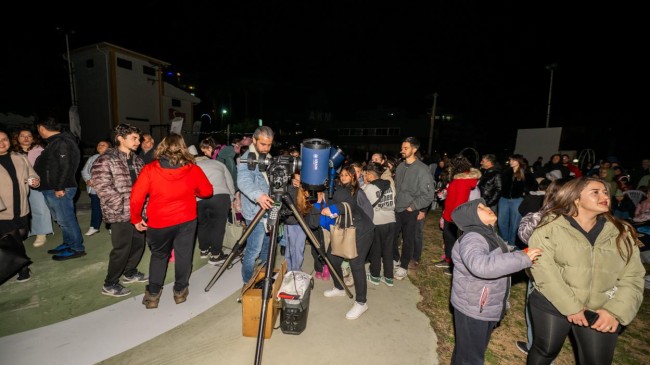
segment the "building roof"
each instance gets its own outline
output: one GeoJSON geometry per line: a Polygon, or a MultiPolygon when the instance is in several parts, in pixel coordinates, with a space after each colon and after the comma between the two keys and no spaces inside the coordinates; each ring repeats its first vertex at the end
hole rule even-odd
{"type": "Polygon", "coordinates": [[[97,49],[106,49],[115,51],[124,54],[139,58],[144,59],[155,65],[162,67],[167,67],[171,65],[170,63],[124,48],[118,46],[110,43],[104,42],[93,44],[78,48],[71,51],[71,53],[79,53],[90,50],[97,49]]]}

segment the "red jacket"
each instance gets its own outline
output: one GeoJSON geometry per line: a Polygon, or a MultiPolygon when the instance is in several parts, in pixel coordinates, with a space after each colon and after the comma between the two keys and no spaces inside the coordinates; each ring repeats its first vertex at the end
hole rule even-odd
{"type": "Polygon", "coordinates": [[[144,167],[132,188],[130,204],[131,216],[131,223],[136,224],[142,220],[143,210],[147,196],[149,197],[146,209],[147,225],[153,228],[164,228],[190,221],[197,218],[197,208],[196,197],[207,198],[213,194],[213,187],[202,170],[194,164],[190,164],[177,168],[162,168],[157,160],[144,167]]]}
{"type": "Polygon", "coordinates": [[[447,191],[447,195],[444,206],[443,217],[447,222],[452,222],[452,218],[451,215],[454,209],[469,200],[470,191],[476,187],[481,174],[479,170],[471,168],[470,171],[461,173],[455,175],[453,180],[449,184],[447,191]]]}

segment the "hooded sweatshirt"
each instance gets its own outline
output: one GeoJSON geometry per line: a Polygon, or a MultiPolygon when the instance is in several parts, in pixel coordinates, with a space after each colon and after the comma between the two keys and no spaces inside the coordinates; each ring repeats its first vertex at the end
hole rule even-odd
{"type": "Polygon", "coordinates": [[[168,161],[160,159],[145,165],[132,189],[130,205],[131,215],[131,223],[136,224],[144,218],[143,209],[147,196],[149,197],[146,213],[148,227],[155,228],[165,228],[190,221],[197,218],[197,203],[195,198],[209,198],[213,192],[213,187],[203,171],[197,165],[190,163],[183,166],[170,165],[168,161]]]}
{"type": "Polygon", "coordinates": [[[506,243],[496,234],[494,226],[484,224],[480,219],[477,211],[479,203],[485,204],[484,199],[475,199],[459,206],[452,213],[453,220],[464,233],[453,246],[452,253],[452,258],[454,265],[451,298],[451,302],[455,309],[472,318],[485,321],[498,321],[503,318],[509,293],[510,283],[509,275],[531,266],[531,262],[527,255],[522,251],[509,252],[506,243]]]}

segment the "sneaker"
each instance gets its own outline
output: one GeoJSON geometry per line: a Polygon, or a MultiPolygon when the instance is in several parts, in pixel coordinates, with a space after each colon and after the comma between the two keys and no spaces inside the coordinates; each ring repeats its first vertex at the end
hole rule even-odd
{"type": "Polygon", "coordinates": [[[394,271],[394,279],[399,280],[400,280],[404,279],[407,275],[407,270],[401,267],[397,267],[394,271]]]}
{"type": "Polygon", "coordinates": [[[19,273],[16,280],[18,282],[25,282],[30,280],[31,278],[31,271],[32,270],[28,269],[24,272],[22,272],[22,269],[19,273]]]}
{"type": "Polygon", "coordinates": [[[434,264],[435,267],[442,268],[449,268],[449,262],[448,262],[444,259],[442,259],[434,264]]]}
{"type": "Polygon", "coordinates": [[[387,285],[388,287],[392,287],[394,286],[394,282],[393,278],[391,278],[381,277],[381,281],[387,285]]]}
{"type": "Polygon", "coordinates": [[[325,281],[329,281],[331,276],[329,271],[329,267],[325,265],[323,268],[322,277],[323,280],[325,281]]]}
{"type": "Polygon", "coordinates": [[[516,341],[515,344],[517,349],[523,353],[527,355],[529,350],[527,346],[527,342],[521,341],[516,341]]]}
{"type": "Polygon", "coordinates": [[[337,289],[336,287],[333,288],[325,291],[324,294],[325,297],[342,297],[346,296],[346,294],[345,290],[341,289],[337,289]]]}
{"type": "Polygon", "coordinates": [[[417,270],[419,265],[419,262],[414,260],[411,260],[408,265],[408,269],[411,270],[417,270]]]}
{"type": "Polygon", "coordinates": [[[209,250],[207,249],[205,250],[200,250],[200,258],[203,259],[209,258],[209,250]]]}
{"type": "Polygon", "coordinates": [[[131,292],[130,290],[124,287],[121,284],[117,283],[116,284],[110,285],[104,285],[102,289],[102,294],[105,295],[115,297],[122,297],[130,294],[131,292]]]}
{"type": "Polygon", "coordinates": [[[60,252],[60,253],[53,256],[52,257],[53,260],[58,261],[63,261],[76,258],[82,257],[86,255],[86,251],[76,251],[69,248],[64,251],[60,252]]]}
{"type": "Polygon", "coordinates": [[[228,255],[227,255],[222,252],[216,255],[210,253],[208,263],[215,266],[221,265],[225,262],[228,257],[228,255]]]}
{"type": "Polygon", "coordinates": [[[393,260],[394,269],[395,268],[396,268],[400,266],[400,262],[396,260],[393,260]]]}
{"type": "Polygon", "coordinates": [[[88,231],[85,234],[85,236],[91,236],[99,232],[99,229],[95,229],[94,227],[90,227],[88,231]]]}
{"type": "Polygon", "coordinates": [[[346,318],[352,320],[359,318],[363,313],[368,310],[368,304],[364,303],[355,302],[353,306],[346,314],[346,318]]]}
{"type": "Polygon", "coordinates": [[[449,267],[447,268],[443,271],[445,275],[452,276],[453,276],[453,272],[451,268],[449,267]]]}
{"type": "Polygon", "coordinates": [[[367,273],[367,278],[368,282],[369,282],[374,285],[379,285],[381,280],[380,279],[379,277],[375,277],[373,276],[369,273],[367,273]]]}
{"type": "Polygon", "coordinates": [[[316,271],[315,274],[315,278],[318,279],[322,279],[322,272],[320,272],[316,271]]]}
{"type": "Polygon", "coordinates": [[[135,283],[142,282],[148,282],[148,278],[145,274],[138,271],[134,274],[131,276],[122,275],[122,282],[125,284],[135,283]]]}
{"type": "Polygon", "coordinates": [[[109,236],[110,235],[112,234],[112,230],[110,229],[108,229],[109,236]]]}
{"type": "Polygon", "coordinates": [[[47,236],[45,235],[37,235],[35,241],[33,242],[33,246],[35,247],[39,247],[43,246],[46,242],[47,240],[47,236]]]}
{"type": "Polygon", "coordinates": [[[65,243],[63,243],[53,249],[48,250],[47,253],[50,254],[58,254],[70,248],[69,244],[65,243]]]}

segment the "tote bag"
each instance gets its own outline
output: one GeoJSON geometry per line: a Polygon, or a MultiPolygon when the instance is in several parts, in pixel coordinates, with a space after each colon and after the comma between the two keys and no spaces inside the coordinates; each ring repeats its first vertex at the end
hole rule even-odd
{"type": "Polygon", "coordinates": [[[235,244],[241,237],[243,235],[244,229],[243,225],[236,219],[234,209],[231,209],[230,213],[230,219],[226,221],[226,226],[223,245],[227,247],[232,248],[235,244]]]}
{"type": "Polygon", "coordinates": [[[353,220],[351,210],[347,203],[343,203],[344,206],[345,218],[341,221],[341,215],[338,216],[334,225],[330,225],[330,241],[332,255],[342,257],[348,259],[355,259],[358,255],[356,245],[356,229],[353,224],[353,220]]]}

